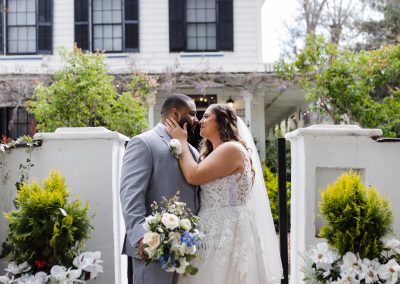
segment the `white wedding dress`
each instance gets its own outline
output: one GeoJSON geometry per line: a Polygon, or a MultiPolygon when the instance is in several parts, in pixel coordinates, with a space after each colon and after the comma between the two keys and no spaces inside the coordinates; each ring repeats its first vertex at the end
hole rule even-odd
{"type": "MultiPolygon", "coordinates": [[[[253,189],[251,164],[248,151],[240,144],[244,165],[243,172],[228,176],[212,181],[201,186],[201,207],[198,215],[200,219],[199,229],[206,235],[197,254],[201,257],[194,260],[194,266],[199,269],[197,274],[193,276],[179,276],[178,284],[222,284],[226,283],[233,284],[259,284],[263,283],[270,284],[280,283],[281,270],[280,258],[275,231],[271,232],[275,241],[265,245],[277,246],[271,250],[279,255],[267,256],[270,262],[275,260],[279,272],[271,272],[270,265],[265,260],[265,254],[271,251],[265,248],[260,237],[260,229],[255,221],[255,210],[250,199],[253,189]]],[[[274,227],[268,229],[274,230],[274,227]]],[[[270,218],[271,216],[264,216],[270,218]]]]}

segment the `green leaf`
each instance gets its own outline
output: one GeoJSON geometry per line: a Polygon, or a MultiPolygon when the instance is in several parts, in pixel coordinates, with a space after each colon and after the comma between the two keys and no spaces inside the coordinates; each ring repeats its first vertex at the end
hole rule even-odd
{"type": "Polygon", "coordinates": [[[185,270],[185,273],[191,275],[195,275],[198,271],[199,270],[195,267],[191,265],[188,265],[185,270]]]}

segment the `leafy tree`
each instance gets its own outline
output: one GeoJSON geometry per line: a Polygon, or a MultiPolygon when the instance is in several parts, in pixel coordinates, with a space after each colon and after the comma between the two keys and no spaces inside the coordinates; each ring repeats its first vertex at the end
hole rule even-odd
{"type": "Polygon", "coordinates": [[[297,54],[300,46],[304,45],[307,36],[327,35],[331,43],[348,45],[358,36],[360,31],[354,27],[366,18],[364,11],[367,5],[366,1],[374,1],[372,0],[297,0],[297,4],[298,8],[292,19],[291,17],[289,23],[285,23],[287,34],[282,41],[281,48],[285,56],[291,57],[297,54]]]}
{"type": "Polygon", "coordinates": [[[374,49],[378,48],[384,44],[393,44],[400,43],[400,2],[397,0],[365,0],[375,12],[379,13],[382,17],[380,19],[374,20],[369,19],[369,20],[360,21],[357,25],[358,30],[359,30],[366,35],[366,42],[363,44],[359,44],[358,48],[369,49],[374,49]]]}
{"type": "Polygon", "coordinates": [[[400,114],[396,111],[400,106],[400,45],[389,45],[377,50],[356,52],[346,49],[340,50],[338,46],[325,41],[323,37],[309,38],[303,50],[298,54],[293,62],[286,62],[282,59],[277,66],[277,74],[286,80],[293,80],[306,91],[306,95],[309,100],[316,101],[317,108],[330,116],[335,123],[351,122],[359,124],[363,127],[372,128],[381,128],[386,136],[395,137],[400,137],[400,114]]]}
{"type": "Polygon", "coordinates": [[[102,53],[84,53],[76,47],[72,51],[61,49],[60,54],[65,63],[65,68],[54,74],[54,82],[48,86],[39,83],[34,92],[33,100],[27,102],[27,109],[34,114],[37,121],[37,129],[41,131],[53,131],[59,127],[104,126],[130,136],[136,135],[146,128],[146,120],[147,110],[151,102],[146,98],[151,97],[152,81],[146,75],[134,74],[128,92],[118,95],[112,83],[113,77],[108,75],[102,53]]]}

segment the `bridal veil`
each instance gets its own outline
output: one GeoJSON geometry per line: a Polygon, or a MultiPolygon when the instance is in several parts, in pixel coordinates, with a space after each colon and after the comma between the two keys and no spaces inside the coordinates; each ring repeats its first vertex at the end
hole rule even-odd
{"type": "Polygon", "coordinates": [[[253,137],[250,131],[243,121],[238,116],[237,122],[239,134],[246,143],[247,147],[251,149],[251,155],[254,171],[255,169],[255,177],[249,203],[250,208],[254,214],[255,233],[259,240],[259,252],[254,252],[258,255],[259,271],[265,274],[266,283],[271,284],[280,283],[282,276],[282,265],[280,255],[278,238],[276,234],[271,211],[268,197],[264,181],[262,167],[254,141],[253,137]]]}

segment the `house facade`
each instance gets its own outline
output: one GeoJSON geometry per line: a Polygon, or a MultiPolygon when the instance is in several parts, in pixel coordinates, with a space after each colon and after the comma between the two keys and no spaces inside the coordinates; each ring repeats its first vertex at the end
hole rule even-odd
{"type": "Polygon", "coordinates": [[[164,98],[171,92],[180,92],[191,96],[195,99],[200,116],[211,102],[231,103],[253,132],[261,157],[265,156],[264,142],[270,129],[284,117],[304,105],[304,99],[296,91],[281,85],[274,76],[272,65],[265,65],[262,59],[261,6],[269,4],[263,0],[78,0],[0,0],[0,116],[0,134],[15,136],[33,132],[32,116],[25,112],[22,102],[31,97],[36,80],[49,80],[53,72],[63,67],[58,52],[61,47],[72,48],[75,42],[82,49],[94,52],[98,50],[104,51],[109,73],[122,77],[136,71],[148,73],[158,77],[162,83],[156,95],[155,105],[149,110],[149,123],[152,127],[159,119],[160,106],[164,98]]]}

